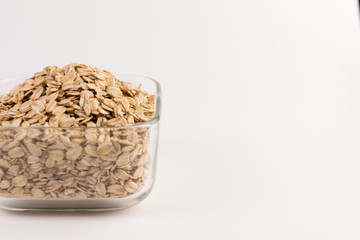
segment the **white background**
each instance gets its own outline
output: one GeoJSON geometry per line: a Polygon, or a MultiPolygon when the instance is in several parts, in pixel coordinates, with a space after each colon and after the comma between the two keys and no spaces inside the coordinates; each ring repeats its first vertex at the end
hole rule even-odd
{"type": "Polygon", "coordinates": [[[360,239],[360,70],[359,66],[360,44],[358,6],[356,0],[285,0],[159,1],[69,1],[20,1],[0,0],[0,77],[39,71],[46,65],[63,65],[73,62],[88,64],[117,73],[131,73],[151,76],[162,84],[164,103],[161,130],[157,181],[153,191],[141,204],[123,211],[100,213],[14,213],[0,210],[0,239],[277,239],[360,239]]]}

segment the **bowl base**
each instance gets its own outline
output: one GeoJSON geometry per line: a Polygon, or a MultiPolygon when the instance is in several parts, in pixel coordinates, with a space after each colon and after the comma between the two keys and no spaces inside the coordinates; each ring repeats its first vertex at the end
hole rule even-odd
{"type": "Polygon", "coordinates": [[[148,196],[152,188],[146,190],[128,197],[120,198],[96,199],[30,199],[0,198],[0,208],[5,210],[14,211],[61,211],[65,212],[84,211],[111,211],[124,209],[135,205],[139,203],[148,196]]]}

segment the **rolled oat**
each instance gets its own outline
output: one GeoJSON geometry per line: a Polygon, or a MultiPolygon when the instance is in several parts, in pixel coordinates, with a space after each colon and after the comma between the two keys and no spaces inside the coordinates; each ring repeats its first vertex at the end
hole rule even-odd
{"type": "Polygon", "coordinates": [[[120,81],[109,72],[81,64],[74,63],[61,68],[54,66],[47,67],[14,88],[7,94],[0,97],[0,167],[0,196],[5,197],[38,198],[100,198],[123,197],[136,193],[144,186],[150,161],[148,150],[149,140],[149,127],[123,128],[115,128],[119,126],[134,125],[151,119],[155,112],[155,96],[148,94],[130,83],[120,81]]]}

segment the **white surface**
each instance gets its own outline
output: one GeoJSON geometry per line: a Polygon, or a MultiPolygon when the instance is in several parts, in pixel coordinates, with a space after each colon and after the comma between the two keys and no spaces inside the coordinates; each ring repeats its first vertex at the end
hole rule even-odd
{"type": "Polygon", "coordinates": [[[0,211],[0,239],[86,239],[138,239],[348,239],[359,239],[360,209],[360,123],[359,17],[356,1],[314,0],[292,1],[284,0],[226,1],[9,1],[0,1],[0,77],[36,71],[47,65],[63,65],[75,61],[107,69],[114,72],[142,74],[154,77],[162,84],[164,101],[157,181],[152,194],[138,206],[121,212],[101,213],[15,213],[0,211]]]}

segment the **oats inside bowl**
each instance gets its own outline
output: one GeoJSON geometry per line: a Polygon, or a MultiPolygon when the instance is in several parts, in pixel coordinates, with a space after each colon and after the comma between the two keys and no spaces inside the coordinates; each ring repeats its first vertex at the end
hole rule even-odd
{"type": "Polygon", "coordinates": [[[108,71],[75,63],[61,68],[54,66],[45,67],[42,71],[37,73],[12,89],[10,93],[0,96],[0,197],[23,198],[122,198],[139,192],[146,183],[147,173],[152,161],[149,150],[151,126],[144,126],[140,124],[152,119],[156,111],[156,97],[141,90],[141,85],[137,87],[128,82],[121,81],[108,71]]]}

